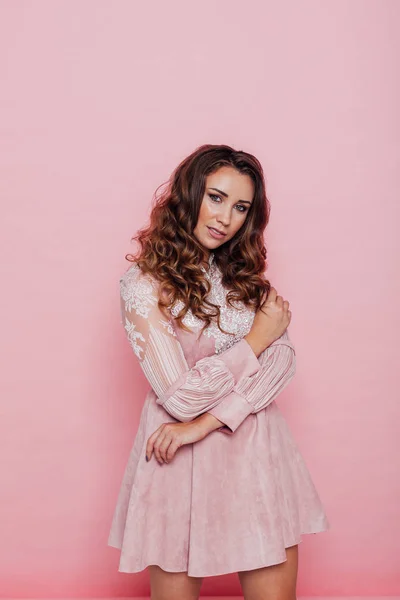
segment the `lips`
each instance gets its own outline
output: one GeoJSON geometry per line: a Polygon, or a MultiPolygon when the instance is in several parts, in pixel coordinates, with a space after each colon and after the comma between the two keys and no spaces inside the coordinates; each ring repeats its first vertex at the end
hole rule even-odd
{"type": "Polygon", "coordinates": [[[209,226],[209,230],[210,229],[214,231],[218,234],[220,235],[224,235],[224,236],[227,234],[215,228],[209,226]]]}

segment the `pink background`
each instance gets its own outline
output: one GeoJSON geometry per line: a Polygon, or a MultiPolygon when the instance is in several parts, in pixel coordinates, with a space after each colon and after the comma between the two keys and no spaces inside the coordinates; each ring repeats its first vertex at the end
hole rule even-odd
{"type": "MultiPolygon", "coordinates": [[[[127,266],[123,255],[133,249],[128,240],[147,217],[153,192],[182,158],[202,143],[226,143],[256,154],[265,168],[272,211],[267,237],[271,281],[292,306],[291,336],[298,351],[298,376],[278,402],[301,449],[330,518],[331,532],[304,537],[300,549],[298,595],[400,595],[399,301],[399,36],[400,3],[395,0],[210,1],[38,0],[3,0],[0,5],[1,147],[1,247],[2,319],[0,591],[2,597],[139,596],[149,592],[147,573],[130,575],[117,573],[119,551],[106,546],[112,512],[148,385],[125,339],[119,319],[118,278],[127,266]]],[[[235,575],[206,579],[201,594],[241,594],[235,575]]]]}

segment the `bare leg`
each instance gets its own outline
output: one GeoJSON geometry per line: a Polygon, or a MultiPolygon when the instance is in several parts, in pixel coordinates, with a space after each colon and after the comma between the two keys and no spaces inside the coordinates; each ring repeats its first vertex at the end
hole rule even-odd
{"type": "Polygon", "coordinates": [[[239,579],[244,596],[244,600],[296,600],[296,591],[298,564],[298,544],[286,549],[287,560],[279,564],[248,571],[242,571],[238,572],[239,579]]]}
{"type": "Polygon", "coordinates": [[[203,578],[187,576],[187,572],[166,572],[157,565],[152,565],[148,567],[150,575],[151,595],[151,600],[198,600],[203,578]]]}

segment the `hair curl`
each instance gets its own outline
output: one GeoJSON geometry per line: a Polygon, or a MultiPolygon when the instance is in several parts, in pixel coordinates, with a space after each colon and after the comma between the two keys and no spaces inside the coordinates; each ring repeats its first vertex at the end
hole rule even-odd
{"type": "Polygon", "coordinates": [[[193,315],[206,323],[200,333],[210,325],[212,319],[216,316],[219,329],[225,333],[220,324],[220,308],[206,298],[211,287],[201,268],[201,263],[207,261],[207,252],[193,234],[205,190],[206,176],[224,166],[230,166],[251,178],[254,185],[254,197],[243,224],[232,238],[214,250],[214,261],[222,272],[222,283],[228,291],[227,302],[233,307],[232,301],[240,301],[256,310],[261,306],[265,294],[269,293],[270,283],[264,276],[267,252],[264,242],[263,233],[269,221],[270,203],[266,195],[263,169],[259,161],[250,153],[234,150],[231,146],[206,144],[199,147],[178,165],[168,180],[156,189],[153,199],[149,225],[139,230],[131,239],[139,242],[141,248],[136,255],[130,254],[124,255],[128,261],[137,263],[143,273],[149,273],[160,283],[159,306],[161,310],[170,308],[180,299],[184,305],[175,320],[182,329],[189,331],[182,321],[189,308],[193,315]],[[204,311],[205,304],[215,310],[204,311]],[[165,186],[164,192],[157,193],[165,186]]]}

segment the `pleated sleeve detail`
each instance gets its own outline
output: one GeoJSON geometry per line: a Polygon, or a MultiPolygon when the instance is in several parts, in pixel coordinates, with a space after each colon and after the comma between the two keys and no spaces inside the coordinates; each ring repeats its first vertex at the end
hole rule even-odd
{"type": "Polygon", "coordinates": [[[267,407],[286,387],[294,377],[296,370],[296,360],[295,349],[286,330],[282,336],[275,341],[260,354],[259,359],[261,369],[253,376],[243,378],[233,389],[217,406],[211,408],[208,412],[224,423],[226,427],[219,428],[225,433],[233,433],[248,415],[259,411],[267,407]]]}

